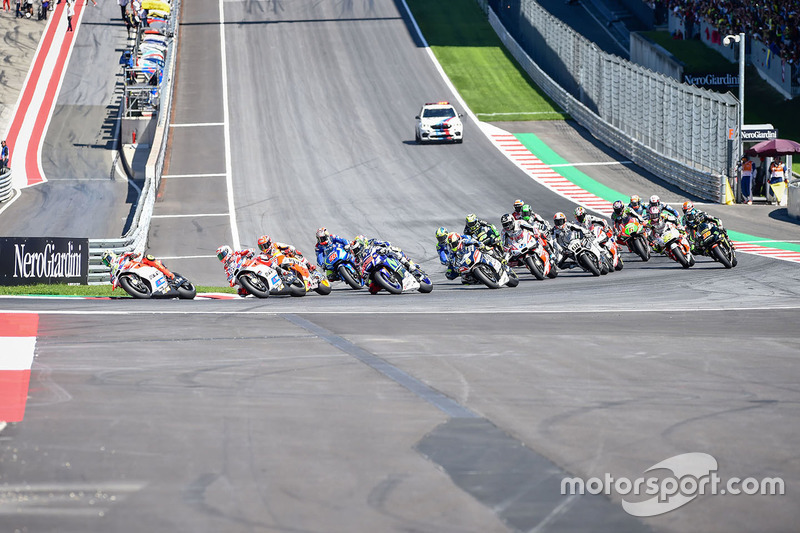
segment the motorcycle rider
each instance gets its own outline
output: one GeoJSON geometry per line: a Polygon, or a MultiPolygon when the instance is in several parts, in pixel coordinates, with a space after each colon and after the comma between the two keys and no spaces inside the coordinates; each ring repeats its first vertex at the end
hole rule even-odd
{"type": "Polygon", "coordinates": [[[651,206],[649,210],[650,216],[649,224],[651,237],[650,244],[657,253],[664,253],[664,246],[663,235],[669,224],[674,225],[680,229],[679,220],[666,210],[659,211],[657,206],[651,206]],[[653,219],[654,213],[658,213],[657,217],[653,219]]]}
{"type": "Polygon", "coordinates": [[[447,244],[447,241],[449,233],[447,229],[443,227],[439,227],[436,231],[437,244],[436,249],[439,256],[440,263],[445,266],[446,266],[445,275],[448,280],[453,280],[459,275],[455,267],[454,260],[455,258],[453,252],[447,244]]]}
{"type": "Polygon", "coordinates": [[[648,209],[653,206],[658,207],[660,211],[666,211],[672,215],[677,219],[680,219],[680,215],[678,211],[673,207],[661,201],[659,196],[654,194],[649,199],[648,209]]]}
{"type": "Polygon", "coordinates": [[[273,241],[271,237],[267,235],[262,235],[258,240],[258,247],[265,259],[270,260],[277,254],[282,254],[288,257],[297,259],[311,271],[315,270],[316,266],[309,263],[302,253],[293,246],[286,243],[278,242],[273,241]]]}
{"type": "Polygon", "coordinates": [[[714,217],[703,211],[696,209],[691,201],[685,201],[682,207],[684,215],[681,221],[687,232],[691,244],[692,252],[696,254],[701,253],[696,242],[696,232],[699,225],[706,220],[710,220],[717,225],[722,233],[727,237],[727,232],[719,218],[714,217]]]}
{"type": "Polygon", "coordinates": [[[575,207],[574,213],[577,223],[587,229],[591,229],[592,225],[601,225],[605,230],[609,230],[609,224],[604,218],[598,217],[587,213],[585,208],[581,206],[575,207]]]}
{"type": "MultiPolygon", "coordinates": [[[[554,215],[553,221],[552,236],[553,240],[559,247],[559,257],[557,263],[558,268],[564,268],[564,264],[568,257],[562,250],[566,248],[570,241],[569,237],[573,230],[580,232],[583,236],[587,236],[591,235],[590,231],[586,228],[578,224],[568,222],[564,212],[559,212],[554,215]]],[[[571,268],[575,265],[571,265],[566,268],[571,268]]]]}
{"type": "Polygon", "coordinates": [[[473,213],[466,215],[466,222],[463,234],[474,238],[485,245],[495,249],[499,259],[503,257],[502,246],[499,233],[495,226],[485,221],[480,219],[473,213]]]}
{"type": "Polygon", "coordinates": [[[646,211],[643,205],[642,207],[640,196],[636,195],[632,195],[630,199],[628,206],[631,210],[637,213],[640,217],[644,218],[646,215],[646,211]]]}
{"type": "Polygon", "coordinates": [[[543,217],[532,211],[532,207],[528,204],[524,204],[521,209],[519,219],[523,220],[527,222],[532,225],[537,222],[541,224],[543,228],[549,229],[549,226],[543,217]]]}
{"type": "MultiPolygon", "coordinates": [[[[324,264],[326,248],[332,244],[335,244],[343,246],[349,250],[349,241],[337,235],[329,233],[326,227],[320,227],[316,233],[316,239],[315,252],[318,266],[324,264]]],[[[329,276],[334,273],[331,271],[326,272],[329,276]]]]}
{"type": "Polygon", "coordinates": [[[240,297],[246,297],[248,293],[238,282],[235,276],[235,272],[234,268],[240,259],[251,259],[256,256],[255,250],[247,248],[241,250],[233,251],[229,245],[224,245],[217,248],[216,255],[219,261],[222,262],[230,287],[237,287],[237,292],[240,297]]]}
{"type": "Polygon", "coordinates": [[[139,261],[143,264],[155,268],[163,273],[167,279],[174,279],[174,274],[165,267],[162,262],[150,254],[143,255],[132,252],[126,252],[119,256],[112,251],[108,250],[102,254],[101,259],[102,263],[110,268],[118,268],[128,261],[139,261]]]}
{"type": "MultiPolygon", "coordinates": [[[[491,253],[492,249],[470,235],[460,234],[452,232],[448,234],[446,241],[446,245],[449,249],[454,261],[456,260],[458,254],[464,247],[471,246],[475,246],[483,252],[486,253],[491,253]]],[[[462,277],[461,282],[468,285],[468,281],[462,277]]],[[[456,277],[460,274],[456,273],[456,277]]]]}
{"type": "Polygon", "coordinates": [[[506,249],[510,246],[512,237],[516,237],[522,229],[526,229],[534,233],[534,227],[526,221],[521,219],[514,219],[513,214],[504,214],[501,218],[501,240],[503,248],[506,249]]]}
{"type": "Polygon", "coordinates": [[[522,209],[525,204],[524,203],[521,199],[516,199],[513,204],[514,210],[511,214],[514,219],[519,220],[522,216],[522,209]]]}
{"type": "Polygon", "coordinates": [[[611,216],[616,231],[619,226],[623,227],[632,219],[634,219],[644,224],[644,218],[628,206],[624,205],[623,201],[618,200],[613,203],[613,212],[611,216]]]}

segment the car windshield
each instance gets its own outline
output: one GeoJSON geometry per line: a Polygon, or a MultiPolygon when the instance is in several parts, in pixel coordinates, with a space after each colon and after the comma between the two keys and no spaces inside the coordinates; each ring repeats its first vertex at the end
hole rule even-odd
{"type": "Polygon", "coordinates": [[[453,108],[432,108],[424,110],[422,117],[427,118],[451,118],[455,116],[455,112],[453,108]]]}

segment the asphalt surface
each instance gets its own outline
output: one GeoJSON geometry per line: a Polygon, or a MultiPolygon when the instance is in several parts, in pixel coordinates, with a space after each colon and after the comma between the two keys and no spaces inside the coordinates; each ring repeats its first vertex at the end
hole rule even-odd
{"type": "MultiPolygon", "coordinates": [[[[445,281],[434,253],[434,230],[442,224],[459,231],[468,211],[495,221],[520,196],[546,216],[575,206],[536,184],[501,155],[467,118],[464,145],[414,145],[414,118],[422,102],[454,98],[419,44],[400,5],[394,2],[224,2],[227,85],[223,81],[218,3],[185,2],[169,159],[151,233],[150,250],[196,282],[219,284],[225,280],[213,250],[234,240],[234,226],[246,246],[264,232],[310,252],[318,225],[350,238],[358,232],[393,240],[428,269],[437,285],[431,294],[377,295],[336,287],[331,295],[228,300],[158,301],[0,298],[0,311],[39,312],[40,328],[25,420],[0,432],[0,522],[14,530],[71,532],[164,530],[187,531],[664,531],[795,531],[800,515],[794,499],[800,480],[795,450],[800,348],[794,319],[800,307],[800,271],[795,264],[740,253],[738,266],[730,271],[705,258],[688,271],[662,256],[644,264],[626,253],[624,270],[598,278],[573,270],[541,283],[526,275],[516,289],[489,290],[445,281]],[[658,461],[689,451],[714,455],[722,478],[781,476],[786,496],[707,495],[663,516],[639,519],[622,512],[620,495],[569,498],[558,490],[564,476],[637,478],[658,461]],[[226,158],[226,122],[231,158],[226,158]]],[[[610,162],[619,159],[569,123],[558,122],[533,131],[570,162],[610,162]]],[[[681,194],[623,164],[581,168],[624,194],[659,194],[669,202],[681,194]]],[[[795,227],[772,217],[756,228],[787,240],[795,227]]],[[[755,211],[744,211],[741,223],[753,223],[755,211]]],[[[748,232],[734,216],[729,228],[748,232]]]]}
{"type": "MultiPolygon", "coordinates": [[[[106,2],[94,7],[89,3],[82,16],[75,43],[41,150],[41,163],[47,182],[24,189],[22,195],[3,212],[0,232],[3,236],[102,237],[120,237],[126,228],[138,197],[138,188],[129,182],[119,162],[117,139],[118,111],[122,96],[122,76],[120,58],[128,43],[126,30],[119,17],[119,6],[112,2],[106,2]]],[[[4,101],[15,102],[23,82],[36,48],[24,53],[21,63],[12,73],[16,85],[5,87],[1,95],[4,101]]],[[[33,29],[40,35],[44,27],[44,21],[20,21],[15,23],[15,33],[34,24],[33,29]]]]}

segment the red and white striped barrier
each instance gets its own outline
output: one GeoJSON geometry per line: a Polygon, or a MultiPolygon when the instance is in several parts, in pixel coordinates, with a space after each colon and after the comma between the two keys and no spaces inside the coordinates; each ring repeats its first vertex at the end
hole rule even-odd
{"type": "Polygon", "coordinates": [[[32,314],[0,313],[0,422],[19,422],[23,420],[28,394],[31,368],[34,356],[36,340],[38,331],[38,315],[32,314]]]}

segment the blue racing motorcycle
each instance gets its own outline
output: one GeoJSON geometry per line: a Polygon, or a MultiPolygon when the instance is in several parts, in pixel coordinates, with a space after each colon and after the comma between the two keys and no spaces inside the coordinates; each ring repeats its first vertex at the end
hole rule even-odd
{"type": "Polygon", "coordinates": [[[354,256],[344,245],[332,243],[325,248],[323,254],[324,258],[322,263],[319,266],[325,270],[329,281],[343,281],[353,289],[357,290],[362,288],[364,284],[355,265],[354,256]]]}
{"type": "Polygon", "coordinates": [[[404,291],[417,290],[422,293],[430,293],[433,288],[432,282],[425,272],[417,265],[412,269],[407,269],[394,257],[386,253],[386,249],[381,247],[374,247],[368,251],[361,265],[362,274],[361,279],[387,291],[392,294],[399,294],[404,291]]]}

